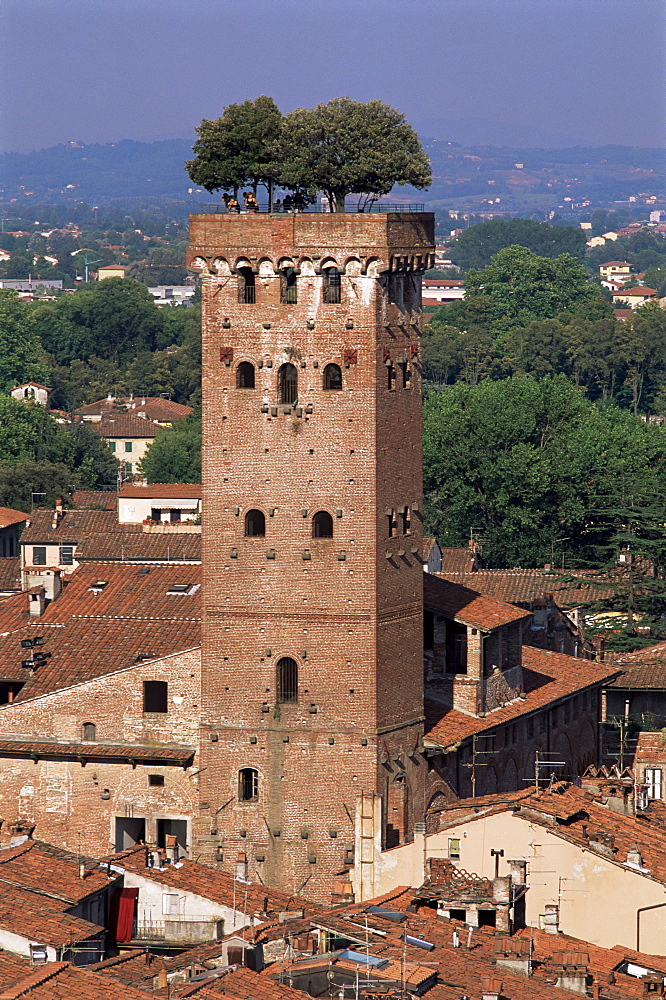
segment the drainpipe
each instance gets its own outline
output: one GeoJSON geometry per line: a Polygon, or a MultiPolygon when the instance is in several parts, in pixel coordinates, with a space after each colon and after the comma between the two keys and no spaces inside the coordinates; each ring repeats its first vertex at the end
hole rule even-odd
{"type": "Polygon", "coordinates": [[[640,913],[659,908],[666,907],[666,903],[662,903],[660,904],[656,904],[649,906],[638,908],[636,912],[636,951],[640,951],[640,913]]]}

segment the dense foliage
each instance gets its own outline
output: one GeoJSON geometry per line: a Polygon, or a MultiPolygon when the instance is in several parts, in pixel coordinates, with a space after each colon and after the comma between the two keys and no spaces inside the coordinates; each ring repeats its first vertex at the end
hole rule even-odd
{"type": "Polygon", "coordinates": [[[150,483],[199,483],[201,479],[201,417],[194,414],[188,418],[160,431],[148,450],[141,464],[140,472],[150,483]]]}
{"type": "Polygon", "coordinates": [[[232,190],[236,196],[240,186],[264,184],[271,192],[275,184],[311,199],[320,190],[326,194],[332,210],[345,211],[345,195],[352,193],[373,196],[388,193],[395,184],[408,184],[421,189],[431,184],[431,172],[428,158],[417,136],[402,113],[379,101],[357,102],[345,97],[319,104],[313,109],[297,108],[283,118],[272,99],[263,96],[255,100],[227,106],[222,116],[214,121],[204,119],[197,128],[198,138],[193,147],[195,157],[184,164],[191,179],[209,191],[232,190]]]}
{"type": "Polygon", "coordinates": [[[451,260],[464,270],[483,268],[489,264],[493,255],[505,248],[516,245],[524,247],[545,258],[554,258],[566,253],[582,262],[586,248],[586,238],[582,229],[574,226],[555,226],[525,218],[501,219],[497,218],[473,225],[463,231],[453,244],[451,252],[451,260]]]}

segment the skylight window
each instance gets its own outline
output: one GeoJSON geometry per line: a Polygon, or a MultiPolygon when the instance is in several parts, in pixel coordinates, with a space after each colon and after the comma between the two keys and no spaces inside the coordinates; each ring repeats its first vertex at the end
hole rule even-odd
{"type": "Polygon", "coordinates": [[[189,583],[177,583],[171,585],[167,591],[167,595],[178,594],[187,594],[190,589],[192,585],[189,583]]]}

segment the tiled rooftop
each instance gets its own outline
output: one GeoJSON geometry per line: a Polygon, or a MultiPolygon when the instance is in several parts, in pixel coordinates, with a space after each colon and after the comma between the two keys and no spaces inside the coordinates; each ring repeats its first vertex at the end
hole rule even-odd
{"type": "Polygon", "coordinates": [[[117,566],[86,564],[77,570],[59,598],[48,606],[42,618],[29,619],[26,594],[19,594],[0,603],[0,677],[25,680],[25,685],[15,698],[18,702],[147,661],[197,647],[200,643],[200,567],[195,565],[138,567],[133,565],[117,566]],[[21,649],[20,640],[40,635],[45,639],[41,650],[53,655],[31,674],[21,667],[21,661],[30,655],[30,651],[21,649]],[[190,585],[187,593],[167,594],[173,584],[190,585]],[[91,586],[104,581],[106,585],[100,588],[91,586]]]}
{"type": "Polygon", "coordinates": [[[443,562],[441,573],[435,575],[503,601],[520,604],[542,599],[546,593],[552,593],[555,603],[562,607],[567,608],[605,599],[613,595],[614,590],[601,573],[597,574],[593,571],[579,572],[569,570],[563,575],[540,569],[480,569],[472,572],[464,567],[457,569],[453,568],[465,555],[469,562],[469,555],[466,549],[443,550],[460,554],[460,560],[452,557],[443,562]],[[595,583],[595,578],[599,578],[599,584],[595,583]]]}
{"type": "Polygon", "coordinates": [[[26,996],[30,1000],[146,1000],[146,992],[100,977],[89,970],[73,966],[64,962],[55,962],[30,969],[16,977],[0,980],[0,1000],[23,1000],[26,996]]]}
{"type": "Polygon", "coordinates": [[[164,484],[160,483],[146,485],[128,484],[123,486],[119,492],[120,498],[143,498],[147,499],[160,497],[190,499],[202,499],[202,486],[198,484],[164,484]]]}
{"type": "Polygon", "coordinates": [[[74,492],[72,497],[72,501],[75,507],[81,509],[92,509],[117,510],[117,498],[118,494],[114,491],[91,491],[79,490],[74,492]]]}
{"type": "Polygon", "coordinates": [[[260,914],[288,910],[296,910],[308,905],[304,900],[256,883],[247,884],[236,882],[232,876],[193,861],[183,860],[178,867],[167,865],[161,869],[145,867],[145,850],[134,848],[111,857],[114,867],[125,869],[156,883],[166,885],[196,894],[226,906],[232,906],[235,898],[238,909],[247,909],[248,913],[260,914]]]}
{"type": "Polygon", "coordinates": [[[10,508],[4,507],[0,507],[0,529],[6,528],[12,525],[24,522],[29,517],[26,513],[10,508]]]}
{"type": "Polygon", "coordinates": [[[141,525],[124,524],[113,535],[99,532],[85,536],[77,546],[76,557],[79,562],[138,562],[201,563],[201,534],[171,532],[167,531],[163,534],[155,533],[143,533],[141,525]]]}
{"type": "Polygon", "coordinates": [[[112,879],[100,870],[96,862],[89,859],[83,859],[85,864],[85,878],[81,878],[79,872],[79,858],[70,852],[40,841],[28,840],[22,844],[0,850],[0,884],[10,884],[38,893],[44,889],[51,896],[56,896],[67,904],[71,905],[107,887],[112,879]]]}
{"type": "Polygon", "coordinates": [[[171,744],[165,745],[153,744],[144,746],[139,744],[71,743],[17,737],[16,739],[0,739],[0,758],[7,756],[11,758],[24,757],[36,760],[61,759],[69,759],[81,761],[140,761],[144,763],[167,763],[186,767],[195,754],[195,748],[171,744]]]}
{"type": "Polygon", "coordinates": [[[526,790],[462,800],[444,806],[440,811],[440,829],[461,821],[469,822],[509,810],[515,815],[524,814],[528,822],[544,825],[553,834],[588,851],[597,831],[613,837],[613,853],[610,860],[624,866],[628,853],[637,846],[641,854],[644,876],[666,884],[666,830],[650,825],[649,821],[618,813],[605,806],[590,792],[566,783],[561,783],[554,786],[552,791],[535,792],[532,787],[526,790]]]}
{"type": "Polygon", "coordinates": [[[32,512],[21,539],[22,544],[76,544],[88,535],[96,533],[108,534],[118,532],[125,532],[129,529],[134,532],[141,532],[141,525],[119,525],[115,506],[111,509],[66,509],[53,528],[54,510],[38,509],[32,512]]]}
{"type": "Polygon", "coordinates": [[[503,625],[526,618],[529,613],[512,605],[451,582],[438,576],[424,574],[424,601],[426,606],[440,612],[446,616],[478,628],[483,631],[490,631],[503,625]]]}
{"type": "Polygon", "coordinates": [[[110,400],[106,398],[82,406],[75,412],[84,417],[119,414],[124,412],[137,413],[145,413],[146,419],[162,422],[169,422],[187,417],[192,411],[192,407],[159,397],[121,397],[110,400]]]}
{"type": "Polygon", "coordinates": [[[0,928],[16,933],[35,942],[43,942],[55,948],[63,948],[99,935],[104,928],[64,912],[69,906],[65,903],[60,904],[52,898],[11,885],[2,885],[0,896],[0,928]]]}
{"type": "Polygon", "coordinates": [[[614,681],[610,682],[609,686],[627,690],[644,689],[653,689],[662,690],[666,689],[666,640],[645,648],[629,653],[625,652],[614,654],[609,654],[606,659],[623,672],[614,681]]]}
{"type": "Polygon", "coordinates": [[[19,591],[21,588],[21,576],[20,557],[0,557],[0,591],[19,591]]]}
{"type": "Polygon", "coordinates": [[[92,422],[88,425],[103,437],[109,439],[121,438],[128,439],[150,439],[155,438],[160,429],[159,425],[151,420],[143,418],[133,414],[118,413],[108,417],[104,416],[100,422],[92,422]]]}
{"type": "Polygon", "coordinates": [[[541,709],[551,702],[568,697],[591,686],[600,684],[617,672],[615,667],[523,645],[522,649],[523,669],[523,680],[525,697],[504,706],[479,719],[453,709],[447,709],[438,703],[426,702],[426,743],[442,747],[448,747],[477,733],[492,731],[495,727],[512,722],[525,715],[541,709]]]}

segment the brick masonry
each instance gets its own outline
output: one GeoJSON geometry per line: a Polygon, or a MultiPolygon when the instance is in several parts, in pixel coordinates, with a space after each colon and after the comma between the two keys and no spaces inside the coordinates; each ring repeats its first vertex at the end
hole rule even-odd
{"type": "Polygon", "coordinates": [[[420,274],[433,263],[432,215],[307,215],[192,215],[189,263],[202,271],[204,442],[204,612],[202,678],[202,806],[198,846],[203,860],[230,868],[239,850],[248,853],[251,869],[269,884],[315,896],[330,893],[330,875],[345,867],[352,846],[355,799],[362,789],[382,792],[385,801],[384,834],[387,843],[402,840],[425,810],[425,761],[415,753],[423,734],[420,274]],[[276,688],[277,662],[290,656],[298,666],[298,701],[280,704],[276,688]],[[283,364],[294,364],[299,380],[294,404],[279,405],[279,372],[283,364]],[[239,772],[246,767],[257,770],[257,797],[239,802],[239,772]],[[266,537],[245,537],[245,515],[251,508],[264,512],[266,537]],[[312,517],[321,510],[333,516],[333,538],[312,538],[312,517]],[[296,269],[297,302],[286,302],[280,272],[287,267],[296,269]],[[337,364],[343,373],[341,391],[323,389],[325,365],[337,364]],[[326,301],[327,268],[340,271],[340,303],[326,301]],[[236,388],[239,363],[254,365],[256,389],[236,388]],[[255,302],[239,302],[245,275],[253,275],[255,302]]]}
{"type": "MultiPolygon", "coordinates": [[[[36,838],[97,857],[115,849],[116,818],[144,820],[146,839],[156,842],[158,818],[186,819],[191,840],[191,817],[198,814],[197,768],[194,763],[187,769],[167,764],[90,761],[84,764],[73,759],[14,758],[1,760],[2,774],[0,789],[1,842],[6,845],[19,824],[32,829],[36,838]],[[160,775],[164,780],[162,787],[150,784],[148,775],[160,775]]],[[[196,748],[198,737],[198,713],[200,701],[200,651],[196,649],[114,673],[28,701],[0,707],[0,739],[18,739],[21,733],[31,738],[74,743],[81,741],[83,723],[94,723],[101,752],[106,744],[128,744],[146,745],[172,743],[196,748]],[[143,713],[143,681],[166,680],[169,685],[167,713],[143,713]]]]}

